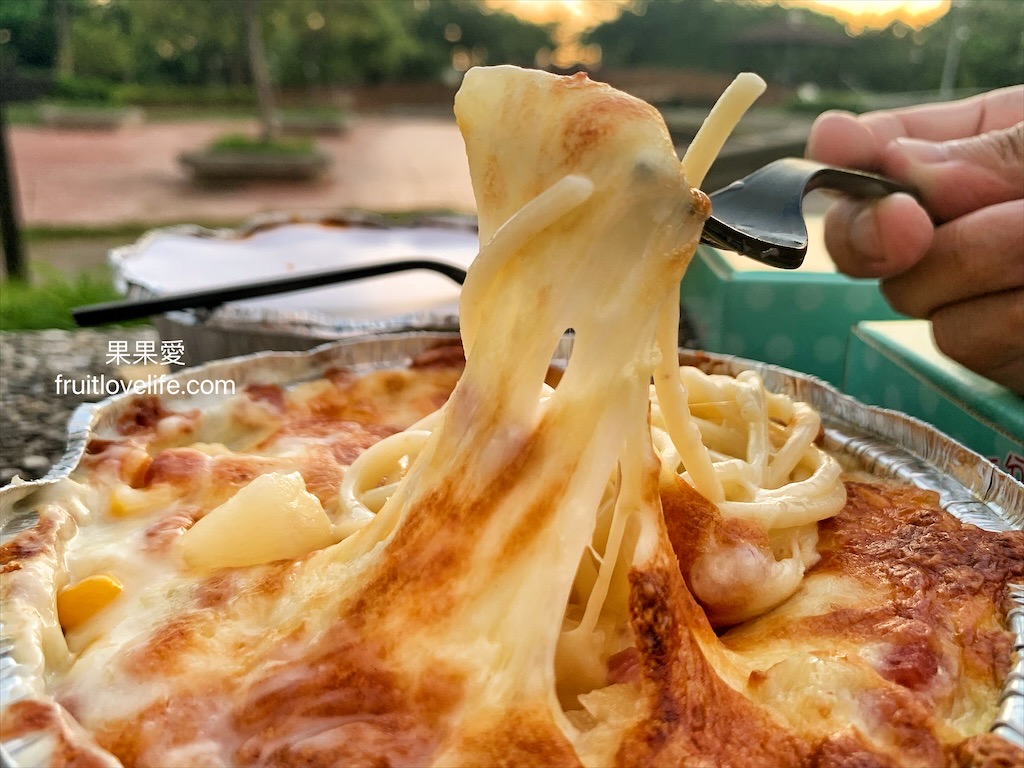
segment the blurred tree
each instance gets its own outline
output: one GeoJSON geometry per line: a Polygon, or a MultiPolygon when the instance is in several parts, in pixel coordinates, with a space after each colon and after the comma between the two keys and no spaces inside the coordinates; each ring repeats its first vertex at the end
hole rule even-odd
{"type": "Polygon", "coordinates": [[[251,75],[256,92],[260,123],[260,140],[266,142],[272,141],[277,133],[274,112],[274,100],[270,74],[268,70],[263,35],[260,0],[245,0],[244,5],[245,24],[251,75]]]}
{"type": "MultiPolygon", "coordinates": [[[[593,29],[582,42],[601,45],[604,66],[618,68],[643,66],[689,68],[725,73],[752,68],[773,80],[808,81],[826,88],[874,91],[935,90],[939,85],[954,25],[953,13],[917,32],[900,23],[849,38],[832,16],[742,0],[638,0],[616,20],[593,29]],[[845,45],[775,45],[768,31],[795,25],[826,40],[842,34],[845,45]]],[[[553,47],[553,30],[536,26],[472,0],[259,0],[267,68],[273,81],[283,87],[323,88],[368,83],[454,78],[471,65],[505,63],[535,66],[539,52],[553,47]]],[[[246,0],[0,0],[0,63],[23,70],[51,70],[72,66],[77,77],[144,84],[247,86],[253,84],[243,13],[246,0]]],[[[962,40],[956,85],[961,88],[989,88],[1020,82],[1024,68],[1024,14],[1020,0],[956,0],[962,40]]]]}
{"type": "Polygon", "coordinates": [[[154,83],[240,85],[250,81],[242,3],[232,0],[149,0],[142,2],[127,0],[110,0],[130,11],[130,36],[135,49],[136,80],[141,83],[154,83]]]}
{"type": "Polygon", "coordinates": [[[551,31],[502,12],[491,11],[476,0],[292,0],[278,4],[269,14],[271,21],[268,43],[275,56],[280,83],[287,85],[347,85],[402,80],[437,80],[452,71],[453,63],[464,69],[473,64],[510,63],[533,66],[539,49],[552,46],[551,31]]]}
{"type": "MultiPolygon", "coordinates": [[[[68,45],[73,66],[66,72],[58,65],[58,72],[68,77],[77,76],[119,82],[131,79],[134,73],[135,47],[129,33],[130,16],[127,6],[108,4],[76,9],[69,35],[68,45]]],[[[60,0],[61,5],[66,7],[68,0],[60,0]]],[[[63,50],[63,42],[58,49],[63,50]]]]}
{"type": "Polygon", "coordinates": [[[756,58],[753,51],[733,44],[734,39],[739,33],[761,25],[785,22],[789,12],[778,6],[755,5],[727,0],[658,0],[649,3],[642,0],[632,6],[616,20],[599,26],[584,37],[584,43],[595,43],[601,46],[603,67],[654,66],[689,68],[716,71],[731,71],[750,66],[751,57],[756,58]]]}
{"type": "MultiPolygon", "coordinates": [[[[835,19],[804,9],[789,9],[733,0],[639,0],[618,19],[595,28],[583,41],[601,45],[604,67],[654,66],[690,68],[730,73],[749,68],[774,78],[782,67],[794,81],[808,81],[825,87],[882,92],[937,90],[956,16],[947,14],[924,29],[915,31],[900,22],[850,38],[848,45],[830,47],[811,45],[789,47],[753,44],[758,32],[777,24],[799,25],[833,35],[843,29],[835,19]]],[[[1024,71],[1024,11],[1019,0],[955,0],[963,39],[960,49],[958,88],[993,88],[1021,82],[1024,71]]]]}
{"type": "Polygon", "coordinates": [[[0,48],[0,60],[7,66],[17,66],[32,69],[51,68],[54,63],[56,44],[56,33],[52,11],[52,0],[22,0],[18,2],[0,2],[0,29],[7,30],[10,38],[0,48]]]}
{"type": "MultiPolygon", "coordinates": [[[[969,2],[958,0],[960,6],[957,10],[964,37],[961,47],[957,81],[952,85],[962,88],[990,87],[1011,85],[1024,82],[1024,7],[1019,3],[1008,0],[973,0],[969,2]]],[[[952,28],[958,19],[949,14],[927,29],[938,38],[936,48],[955,32],[952,28]]]]}
{"type": "Polygon", "coordinates": [[[407,63],[403,73],[409,79],[434,78],[452,69],[464,70],[473,65],[512,64],[523,66],[536,66],[538,52],[545,49],[549,51],[554,47],[553,28],[535,25],[504,12],[491,10],[474,0],[428,0],[421,4],[415,22],[414,31],[422,46],[421,54],[407,63]]]}
{"type": "Polygon", "coordinates": [[[273,55],[278,83],[289,86],[304,85],[339,86],[396,79],[408,59],[418,56],[421,46],[412,33],[412,24],[415,14],[414,6],[406,0],[280,0],[268,4],[268,43],[273,55]]]}
{"type": "Polygon", "coordinates": [[[56,72],[59,77],[70,77],[74,75],[74,60],[72,40],[72,26],[74,19],[74,9],[72,5],[72,0],[56,0],[55,7],[55,17],[57,42],[56,63],[56,72]]]}

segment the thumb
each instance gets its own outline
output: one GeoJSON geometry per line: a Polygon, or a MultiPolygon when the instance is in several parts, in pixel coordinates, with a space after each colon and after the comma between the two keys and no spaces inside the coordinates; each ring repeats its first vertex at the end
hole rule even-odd
{"type": "Polygon", "coordinates": [[[966,138],[942,142],[934,142],[911,138],[898,138],[887,144],[882,157],[883,172],[915,186],[930,214],[938,221],[948,221],[969,212],[998,203],[1024,198],[1024,121],[1006,129],[996,130],[966,138]]]}

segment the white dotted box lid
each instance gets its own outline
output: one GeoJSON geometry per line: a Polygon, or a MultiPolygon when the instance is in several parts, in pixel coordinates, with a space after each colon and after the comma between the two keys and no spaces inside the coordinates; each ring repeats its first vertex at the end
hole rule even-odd
{"type": "MultiPolygon", "coordinates": [[[[469,228],[420,226],[402,227],[326,226],[308,222],[279,224],[241,236],[220,237],[159,229],[113,259],[117,277],[126,284],[140,286],[157,296],[230,286],[260,280],[409,259],[434,259],[466,269],[478,253],[478,236],[469,228]]],[[[283,313],[300,312],[346,320],[380,319],[408,313],[429,311],[455,313],[461,286],[435,272],[416,270],[237,302],[230,305],[250,312],[283,313]]]]}

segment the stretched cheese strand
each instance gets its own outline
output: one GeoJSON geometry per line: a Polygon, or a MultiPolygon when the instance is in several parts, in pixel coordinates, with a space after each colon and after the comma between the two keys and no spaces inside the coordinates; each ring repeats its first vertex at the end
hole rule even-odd
{"type": "Polygon", "coordinates": [[[673,296],[662,309],[659,320],[658,341],[661,357],[654,374],[655,387],[665,420],[667,430],[694,486],[701,495],[717,504],[725,499],[721,483],[714,470],[710,455],[703,443],[699,429],[691,418],[687,402],[687,394],[680,380],[678,361],[678,333],[680,309],[677,295],[673,296]]]}
{"type": "MultiPolygon", "coordinates": [[[[678,303],[677,285],[700,232],[699,197],[691,197],[669,143],[646,122],[623,123],[640,105],[624,105],[614,119],[596,105],[613,96],[601,86],[535,76],[521,80],[498,70],[490,83],[479,72],[467,77],[456,111],[467,138],[475,185],[488,221],[505,221],[492,235],[480,228],[489,253],[477,263],[462,305],[470,327],[466,371],[408,471],[376,517],[332,553],[333,559],[366,562],[369,575],[401,573],[402,595],[391,594],[388,604],[365,603],[379,632],[396,638],[395,661],[411,669],[427,669],[435,655],[467,666],[464,710],[501,719],[511,712],[542,712],[570,739],[578,732],[557,701],[556,655],[578,668],[580,693],[601,682],[607,657],[628,641],[623,596],[628,571],[663,555],[666,544],[651,483],[658,475],[646,420],[653,373],[661,411],[688,473],[722,502],[727,501],[714,463],[689,412],[676,357],[678,319],[659,322],[659,308],[678,303]],[[565,132],[558,147],[577,148],[540,179],[523,181],[519,165],[529,166],[532,140],[521,149],[500,125],[501,93],[506,89],[530,95],[510,100],[517,110],[547,88],[559,98],[580,99],[580,112],[552,129],[565,132]],[[619,477],[608,534],[594,578],[582,596],[582,619],[565,634],[561,630],[581,557],[593,548],[596,519],[611,476],[619,477]],[[550,394],[542,382],[558,338],[569,327],[577,330],[572,354],[559,386],[550,394]],[[496,130],[509,145],[500,155],[487,154],[471,140],[478,130],[496,130]],[[434,563],[458,563],[457,578],[431,582],[421,551],[434,563]],[[421,627],[424,604],[446,606],[421,627]],[[594,137],[616,135],[607,152],[597,151],[594,137]],[[645,149],[663,141],[664,156],[645,149]]],[[[382,460],[355,467],[345,498],[352,504],[374,476],[390,481],[392,469],[413,447],[398,440],[368,449],[382,460]]],[[[742,422],[760,418],[760,437],[745,436],[744,446],[760,455],[749,483],[758,489],[770,467],[766,403],[740,409],[742,422]]],[[[437,764],[486,763],[466,750],[458,720],[437,764]]]]}
{"type": "MultiPolygon", "coordinates": [[[[817,434],[817,422],[812,410],[802,406],[799,428],[792,428],[778,452],[770,442],[769,415],[791,417],[796,411],[790,399],[766,393],[757,375],[747,374],[723,384],[680,371],[676,363],[678,304],[673,294],[658,318],[657,344],[662,354],[654,373],[655,439],[667,468],[681,463],[683,477],[720,508],[722,514],[761,522],[767,528],[806,524],[833,514],[837,508],[837,467],[822,459],[810,443],[817,434]],[[692,418],[686,385],[697,386],[704,401],[712,398],[737,404],[739,410],[724,421],[692,418]],[[799,465],[807,468],[810,476],[794,484],[790,475],[799,465]],[[660,428],[668,429],[668,440],[662,440],[660,428]],[[702,428],[716,439],[709,441],[702,434],[702,428]],[[711,448],[711,442],[719,446],[717,454],[711,448]],[[725,449],[726,440],[736,447],[725,449]]],[[[510,261],[529,241],[592,198],[594,182],[579,174],[570,174],[559,179],[512,214],[490,237],[475,263],[462,296],[463,338],[470,353],[486,305],[511,298],[491,295],[497,285],[508,285],[508,274],[522,266],[510,261]]],[[[378,499],[391,496],[403,468],[387,465],[409,455],[392,439],[367,452],[381,458],[365,458],[351,467],[342,486],[341,504],[352,508],[347,518],[362,525],[380,508],[378,499]]],[[[688,153],[690,171],[701,178],[724,137],[764,86],[755,76],[741,76],[725,93],[688,153]]],[[[616,549],[626,522],[617,503],[605,554],[600,560],[595,583],[588,585],[584,618],[575,635],[593,631],[607,594],[607,582],[619,558],[616,549]]],[[[433,429],[441,423],[438,413],[411,429],[433,429]]],[[[620,501],[631,496],[629,482],[619,493],[620,501]]]]}
{"type": "Polygon", "coordinates": [[[588,178],[578,175],[567,175],[533,199],[506,221],[483,247],[474,261],[474,269],[468,273],[460,295],[460,332],[465,350],[469,353],[475,341],[482,314],[489,300],[500,301],[502,297],[486,295],[487,290],[501,284],[496,278],[511,256],[524,247],[529,239],[586,201],[593,194],[594,186],[588,178]]]}
{"type": "Polygon", "coordinates": [[[683,171],[689,183],[695,187],[701,187],[705,177],[711,166],[742,117],[766,88],[766,82],[754,73],[740,73],[721,95],[687,149],[682,160],[683,171]]]}
{"type": "MultiPolygon", "coordinates": [[[[678,347],[679,309],[678,296],[672,296],[662,309],[659,321],[659,346],[662,358],[655,372],[655,384],[664,410],[669,433],[698,491],[716,504],[724,498],[721,486],[711,468],[711,460],[701,441],[699,429],[690,418],[685,390],[678,376],[678,360],[676,351],[678,347]]],[[[766,88],[765,81],[751,73],[741,73],[719,98],[686,151],[682,160],[683,173],[693,187],[700,187],[709,169],[742,116],[766,88]]]]}
{"type": "Polygon", "coordinates": [[[391,495],[410,464],[416,457],[431,433],[427,430],[412,428],[387,437],[359,455],[346,471],[338,492],[339,519],[334,526],[334,533],[339,540],[353,533],[372,519],[380,510],[391,495]]]}

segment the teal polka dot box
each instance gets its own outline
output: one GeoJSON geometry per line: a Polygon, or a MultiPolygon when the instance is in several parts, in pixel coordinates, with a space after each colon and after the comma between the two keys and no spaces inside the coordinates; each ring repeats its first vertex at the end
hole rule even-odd
{"type": "Polygon", "coordinates": [[[860,321],[892,319],[899,317],[886,303],[875,280],[855,280],[837,273],[823,246],[810,248],[803,266],[796,270],[779,270],[738,255],[703,246],[699,248],[684,277],[681,289],[682,308],[700,349],[767,362],[816,376],[838,386],[841,382],[850,329],[860,321]]]}
{"type": "Polygon", "coordinates": [[[1024,398],[964,368],[944,355],[935,347],[928,321],[901,320],[860,323],[851,333],[842,387],[848,393],[862,402],[905,413],[925,421],[992,462],[1019,481],[1024,482],[1024,398]]]}

